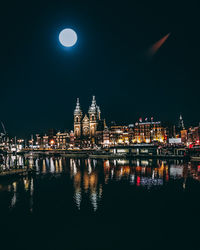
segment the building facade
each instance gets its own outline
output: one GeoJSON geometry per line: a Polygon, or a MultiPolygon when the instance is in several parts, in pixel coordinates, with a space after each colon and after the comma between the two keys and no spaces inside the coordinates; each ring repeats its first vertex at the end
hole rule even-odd
{"type": "Polygon", "coordinates": [[[188,144],[193,144],[200,145],[200,125],[195,127],[190,127],[188,130],[188,144]]]}
{"type": "Polygon", "coordinates": [[[77,98],[76,106],[74,112],[74,136],[76,141],[87,142],[88,140],[92,142],[93,143],[95,143],[95,140],[99,126],[102,122],[101,117],[101,112],[99,107],[96,103],[95,96],[93,96],[91,105],[89,107],[88,113],[83,116],[83,113],[80,105],[79,98],[77,98]]]}
{"type": "Polygon", "coordinates": [[[144,143],[159,142],[163,143],[165,139],[165,131],[163,127],[161,126],[161,122],[157,121],[159,122],[150,121],[152,122],[143,122],[135,123],[134,130],[134,137],[133,142],[136,143],[144,143]]]}
{"type": "Polygon", "coordinates": [[[111,126],[109,128],[109,134],[107,130],[103,133],[106,133],[106,139],[104,139],[104,144],[107,145],[112,146],[119,145],[127,145],[145,143],[149,144],[150,143],[162,143],[166,142],[167,138],[166,137],[166,131],[159,121],[157,122],[152,121],[150,122],[141,122],[141,121],[134,124],[133,124],[121,126],[117,125],[111,126]],[[109,136],[109,144],[108,141],[108,134],[109,136]]]}

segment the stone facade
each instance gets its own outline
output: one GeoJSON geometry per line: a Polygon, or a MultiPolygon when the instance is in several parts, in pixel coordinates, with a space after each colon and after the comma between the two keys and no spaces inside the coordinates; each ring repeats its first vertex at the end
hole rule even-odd
{"type": "Polygon", "coordinates": [[[98,127],[98,125],[101,120],[101,112],[99,106],[97,106],[95,98],[95,96],[93,96],[92,102],[89,108],[88,113],[83,116],[83,113],[80,106],[79,98],[77,98],[77,101],[76,106],[74,112],[74,135],[76,139],[90,139],[95,138],[98,127]]]}

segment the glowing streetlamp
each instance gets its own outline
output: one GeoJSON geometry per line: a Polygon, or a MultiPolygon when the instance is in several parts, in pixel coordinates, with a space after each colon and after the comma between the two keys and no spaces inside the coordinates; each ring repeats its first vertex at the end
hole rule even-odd
{"type": "Polygon", "coordinates": [[[51,141],[50,139],[50,144],[52,148],[54,147],[55,143],[56,142],[52,139],[51,141]]]}

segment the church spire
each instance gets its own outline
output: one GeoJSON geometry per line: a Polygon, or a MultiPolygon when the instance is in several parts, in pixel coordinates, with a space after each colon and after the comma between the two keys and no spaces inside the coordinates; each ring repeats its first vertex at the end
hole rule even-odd
{"type": "Polygon", "coordinates": [[[95,96],[93,96],[92,103],[90,107],[89,106],[89,111],[87,112],[92,113],[96,113],[97,111],[97,107],[96,103],[95,96]]]}
{"type": "Polygon", "coordinates": [[[74,134],[76,138],[80,138],[81,136],[81,124],[82,116],[82,112],[79,101],[79,98],[77,98],[76,106],[74,112],[74,134]]]}
{"type": "Polygon", "coordinates": [[[80,105],[79,98],[77,98],[76,106],[74,111],[74,115],[78,115],[82,114],[81,108],[80,105]]]}

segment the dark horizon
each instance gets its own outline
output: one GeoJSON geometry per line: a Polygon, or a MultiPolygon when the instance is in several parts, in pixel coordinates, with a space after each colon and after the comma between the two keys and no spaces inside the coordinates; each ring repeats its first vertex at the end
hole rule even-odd
{"type": "Polygon", "coordinates": [[[1,49],[1,112],[0,119],[5,125],[7,131],[11,136],[26,137],[35,133],[45,132],[50,128],[63,129],[73,129],[73,112],[77,97],[79,97],[82,109],[87,112],[93,95],[95,95],[102,112],[102,117],[109,121],[115,121],[121,124],[130,124],[136,122],[139,117],[153,117],[157,120],[177,123],[179,115],[182,114],[186,126],[197,124],[199,120],[199,105],[200,79],[198,66],[200,53],[198,29],[199,19],[198,7],[169,2],[165,5],[159,2],[138,3],[129,1],[119,2],[113,1],[97,3],[93,1],[54,1],[37,2],[30,1],[28,5],[25,1],[17,2],[4,3],[1,19],[2,26],[1,49]],[[66,49],[59,44],[58,37],[59,32],[66,27],[71,27],[78,33],[78,43],[70,49],[66,49]],[[153,57],[147,58],[146,54],[150,47],[169,32],[172,32],[168,39],[153,57]]]}

